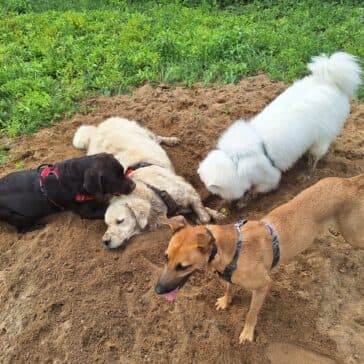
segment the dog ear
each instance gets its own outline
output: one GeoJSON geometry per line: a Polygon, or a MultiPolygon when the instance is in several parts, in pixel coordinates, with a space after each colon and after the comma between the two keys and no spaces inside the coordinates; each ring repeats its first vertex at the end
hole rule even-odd
{"type": "Polygon", "coordinates": [[[210,250],[211,243],[214,241],[213,237],[206,231],[207,232],[203,232],[197,233],[196,238],[197,242],[197,246],[200,252],[204,254],[208,253],[210,250]]]}
{"type": "Polygon", "coordinates": [[[102,202],[104,199],[103,183],[102,178],[103,178],[102,173],[97,170],[94,168],[89,168],[85,171],[84,176],[83,188],[89,193],[95,196],[97,201],[102,202]]]}
{"type": "Polygon", "coordinates": [[[144,201],[143,200],[133,201],[133,205],[128,203],[125,205],[130,209],[134,216],[139,226],[142,230],[146,228],[148,224],[149,220],[150,210],[150,205],[144,201]]]}
{"type": "Polygon", "coordinates": [[[173,233],[176,232],[181,229],[188,225],[188,223],[184,216],[180,215],[174,217],[167,219],[169,218],[165,218],[160,221],[161,224],[169,226],[173,233]]]}

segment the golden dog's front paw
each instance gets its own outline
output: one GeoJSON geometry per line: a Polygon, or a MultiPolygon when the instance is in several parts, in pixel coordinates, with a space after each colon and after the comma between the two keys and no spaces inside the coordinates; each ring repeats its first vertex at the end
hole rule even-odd
{"type": "Polygon", "coordinates": [[[252,330],[244,328],[244,329],[240,335],[239,339],[239,343],[242,344],[245,342],[253,342],[254,336],[254,329],[252,330]]]}
{"type": "Polygon", "coordinates": [[[230,302],[229,298],[225,296],[218,298],[215,304],[217,310],[223,310],[229,307],[230,302]]]}
{"type": "Polygon", "coordinates": [[[225,219],[227,215],[224,215],[224,213],[220,212],[210,208],[206,207],[205,208],[211,218],[216,221],[221,221],[225,219]]]}

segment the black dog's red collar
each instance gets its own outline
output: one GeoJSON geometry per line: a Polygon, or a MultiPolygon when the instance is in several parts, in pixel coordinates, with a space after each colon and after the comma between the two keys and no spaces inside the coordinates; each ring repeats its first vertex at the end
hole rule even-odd
{"type": "Polygon", "coordinates": [[[96,200],[96,197],[92,195],[89,195],[77,194],[75,198],[76,201],[79,202],[83,202],[96,200]]]}
{"type": "MultiPolygon", "coordinates": [[[[45,189],[44,182],[45,178],[49,176],[50,175],[55,175],[58,181],[60,176],[59,170],[53,165],[51,164],[44,164],[40,166],[39,166],[37,170],[39,172],[41,168],[45,167],[41,172],[39,181],[40,187],[42,191],[49,200],[49,198],[45,189]]],[[[92,201],[96,199],[96,197],[92,195],[77,194],[74,199],[78,202],[81,202],[92,201]]],[[[60,206],[53,201],[51,200],[52,203],[58,207],[58,208],[62,209],[64,208],[60,206]]]]}
{"type": "Polygon", "coordinates": [[[146,162],[141,162],[136,164],[135,164],[128,167],[125,173],[125,176],[128,177],[136,170],[142,168],[152,166],[153,164],[146,162]]]}

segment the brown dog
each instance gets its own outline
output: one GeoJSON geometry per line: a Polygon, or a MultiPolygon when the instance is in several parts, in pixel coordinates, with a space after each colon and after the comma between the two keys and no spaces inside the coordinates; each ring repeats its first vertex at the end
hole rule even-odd
{"type": "Polygon", "coordinates": [[[311,245],[318,234],[330,226],[334,226],[353,247],[364,248],[364,175],[351,178],[326,178],[302,192],[287,203],[275,209],[258,221],[251,221],[238,225],[205,225],[191,226],[180,216],[169,220],[169,224],[175,233],[170,240],[166,253],[167,262],[155,288],[157,294],[164,294],[169,301],[176,298],[178,291],[196,269],[208,265],[229,281],[225,295],[216,301],[217,309],[226,309],[232,300],[230,281],[252,291],[251,305],[246,319],[245,326],[240,336],[240,343],[253,340],[258,314],[272,283],[269,272],[276,263],[285,263],[311,245]]]}

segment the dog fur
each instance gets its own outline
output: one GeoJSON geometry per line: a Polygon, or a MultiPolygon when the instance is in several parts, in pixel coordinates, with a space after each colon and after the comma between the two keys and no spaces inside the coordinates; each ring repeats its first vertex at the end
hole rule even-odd
{"type": "MultiPolygon", "coordinates": [[[[249,221],[240,229],[243,240],[243,245],[237,262],[237,266],[232,275],[231,282],[252,291],[252,298],[250,308],[246,318],[245,325],[240,337],[240,343],[253,340],[257,317],[272,284],[270,272],[273,259],[272,238],[263,222],[269,223],[274,229],[278,235],[280,243],[280,257],[279,264],[285,264],[295,256],[309,247],[321,232],[327,231],[329,227],[333,227],[340,232],[344,239],[355,248],[364,249],[364,175],[350,178],[326,178],[305,190],[287,203],[275,209],[258,221],[249,221]]],[[[178,290],[195,270],[208,266],[215,270],[222,272],[232,259],[236,250],[237,238],[237,233],[234,225],[210,225],[189,226],[182,216],[178,216],[167,222],[175,232],[170,241],[166,252],[167,262],[156,286],[156,293],[171,295],[175,298],[178,290]],[[213,241],[217,247],[217,253],[213,260],[209,262],[213,241]],[[208,229],[212,232],[210,236],[208,229]]],[[[232,301],[231,286],[228,282],[225,295],[217,300],[216,305],[217,309],[226,309],[232,301]]]]}
{"type": "Polygon", "coordinates": [[[170,145],[175,145],[179,142],[179,138],[158,136],[147,129],[143,128],[134,121],[116,117],[105,120],[98,126],[82,126],[76,131],[73,141],[74,147],[87,149],[88,154],[106,151],[113,154],[126,168],[141,162],[147,162],[154,165],[135,170],[130,176],[137,186],[131,195],[113,198],[105,214],[105,221],[108,227],[103,237],[103,244],[108,248],[117,248],[133,236],[139,234],[149,226],[153,228],[157,226],[160,219],[166,216],[167,209],[165,205],[157,194],[149,188],[148,184],[168,192],[182,209],[181,213],[193,211],[197,214],[198,220],[203,223],[209,222],[211,217],[218,219],[222,218],[222,215],[210,209],[204,207],[199,196],[193,187],[181,177],[175,174],[173,166],[166,153],[159,144],[164,143],[170,145]]]}
{"type": "Polygon", "coordinates": [[[76,158],[54,164],[60,174],[59,179],[54,175],[49,175],[42,181],[46,192],[46,196],[40,186],[40,174],[36,169],[25,171],[14,172],[0,179],[0,218],[16,227],[19,232],[25,232],[41,226],[35,224],[40,217],[64,210],[72,210],[84,218],[97,219],[103,219],[107,206],[107,202],[112,194],[130,193],[135,186],[134,182],[124,176],[123,166],[110,154],[103,153],[91,156],[76,158]],[[77,194],[95,195],[95,200],[79,202],[74,199],[77,194]]]}
{"type": "MultiPolygon", "coordinates": [[[[350,112],[350,101],[354,96],[361,82],[361,70],[357,60],[354,56],[340,52],[336,52],[330,57],[324,56],[314,57],[308,67],[312,74],[301,80],[297,81],[270,104],[259,114],[248,122],[240,120],[231,125],[218,141],[217,148],[211,151],[200,164],[198,171],[201,179],[209,191],[229,201],[243,198],[248,191],[253,195],[257,193],[266,193],[277,188],[280,181],[282,172],[286,171],[301,157],[308,151],[311,159],[313,171],[321,157],[327,152],[332,142],[340,132],[350,112]]],[[[246,198],[240,202],[240,206],[245,206],[246,198]]]]}

